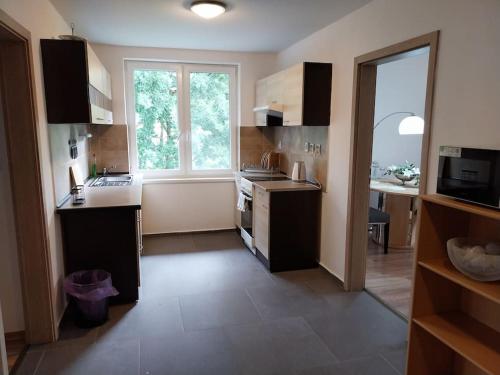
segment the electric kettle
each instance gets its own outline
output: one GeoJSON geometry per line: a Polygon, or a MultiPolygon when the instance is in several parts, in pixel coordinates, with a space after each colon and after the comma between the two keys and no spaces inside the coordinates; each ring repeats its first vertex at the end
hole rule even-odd
{"type": "Polygon", "coordinates": [[[292,175],[292,180],[295,181],[305,181],[306,179],[306,171],[304,161],[296,161],[293,168],[292,175]]]}

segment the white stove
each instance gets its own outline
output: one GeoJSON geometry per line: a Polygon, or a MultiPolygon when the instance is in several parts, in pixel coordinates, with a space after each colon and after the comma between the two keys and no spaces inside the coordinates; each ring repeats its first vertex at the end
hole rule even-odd
{"type": "Polygon", "coordinates": [[[254,254],[256,253],[254,244],[253,231],[253,181],[273,181],[286,180],[290,179],[284,174],[280,173],[248,173],[242,172],[240,175],[241,179],[239,185],[240,193],[244,195],[247,202],[246,206],[246,210],[241,212],[241,236],[245,244],[254,254]]]}

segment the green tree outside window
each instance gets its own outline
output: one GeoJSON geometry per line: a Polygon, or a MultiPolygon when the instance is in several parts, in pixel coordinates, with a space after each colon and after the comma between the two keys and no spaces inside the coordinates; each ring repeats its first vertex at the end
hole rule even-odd
{"type": "MultiPolygon", "coordinates": [[[[137,146],[139,170],[173,170],[180,169],[181,165],[179,143],[180,130],[178,110],[178,84],[177,73],[172,71],[152,70],[134,70],[134,77],[137,146]]],[[[230,77],[228,73],[206,72],[190,72],[189,81],[191,148],[191,162],[193,170],[231,169],[230,89],[230,77]]]]}

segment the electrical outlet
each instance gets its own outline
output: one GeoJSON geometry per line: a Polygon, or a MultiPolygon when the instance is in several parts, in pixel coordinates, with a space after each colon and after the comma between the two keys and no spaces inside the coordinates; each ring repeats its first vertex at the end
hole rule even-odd
{"type": "Polygon", "coordinates": [[[305,142],[304,145],[304,152],[308,153],[310,148],[310,144],[309,142],[305,142]]]}
{"type": "Polygon", "coordinates": [[[70,151],[70,155],[71,159],[77,159],[78,155],[78,150],[77,143],[76,139],[70,139],[68,142],[69,147],[70,151]]]}
{"type": "Polygon", "coordinates": [[[317,156],[321,155],[321,144],[315,144],[314,147],[314,152],[317,156]]]}

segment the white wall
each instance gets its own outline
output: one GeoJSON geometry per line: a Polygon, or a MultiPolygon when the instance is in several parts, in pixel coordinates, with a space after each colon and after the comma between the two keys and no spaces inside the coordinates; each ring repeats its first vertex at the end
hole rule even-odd
{"type": "MultiPolygon", "coordinates": [[[[145,184],[143,191],[143,207],[144,233],[164,233],[234,228],[235,187],[234,182],[200,183],[156,183],[145,184]]],[[[276,54],[262,53],[249,53],[153,48],[129,47],[93,44],[93,48],[101,61],[111,74],[112,86],[114,123],[127,124],[126,117],[124,82],[124,59],[138,59],[203,63],[239,64],[239,93],[241,108],[238,123],[242,126],[252,126],[254,122],[255,81],[275,71],[276,54]]]]}
{"type": "Polygon", "coordinates": [[[4,307],[3,311],[4,327],[6,332],[14,332],[24,330],[24,321],[22,295],[16,235],[15,229],[11,187],[10,182],[10,174],[7,156],[5,129],[3,119],[3,113],[0,100],[0,208],[0,301],[4,307]]]}
{"type": "Polygon", "coordinates": [[[419,35],[441,29],[435,90],[434,111],[431,138],[429,179],[428,192],[435,192],[437,174],[438,146],[444,144],[492,148],[500,148],[500,124],[498,120],[498,103],[500,99],[500,2],[496,0],[418,0],[374,0],[365,6],[281,52],[278,57],[279,67],[285,67],[297,62],[307,60],[334,62],[332,113],[332,125],[330,130],[328,191],[323,198],[323,208],[321,262],[340,278],[344,279],[347,208],[351,130],[353,74],[353,59],[358,56],[419,35]]]}
{"type": "MultiPolygon", "coordinates": [[[[392,113],[401,111],[412,112],[422,118],[424,117],[427,76],[427,67],[429,55],[428,51],[420,55],[409,57],[377,66],[376,96],[374,122],[375,124],[384,117],[392,113]]],[[[408,114],[398,114],[385,119],[374,131],[372,157],[373,162],[378,162],[381,168],[386,168],[391,165],[403,163],[407,160],[420,167],[422,135],[400,135],[398,130],[400,121],[408,114]]]]}
{"type": "Polygon", "coordinates": [[[233,181],[227,182],[185,183],[146,183],[143,188],[143,234],[150,234],[180,232],[202,231],[234,228],[235,190],[235,185],[233,181]]]}
{"type": "Polygon", "coordinates": [[[0,0],[0,8],[19,23],[31,32],[33,56],[33,62],[36,98],[36,102],[38,113],[38,128],[40,161],[41,167],[44,199],[51,257],[50,257],[52,273],[53,293],[56,298],[54,309],[55,319],[59,320],[64,310],[64,296],[62,290],[62,282],[64,274],[64,268],[62,248],[62,242],[60,237],[58,219],[55,214],[55,200],[50,156],[48,130],[45,111],[45,103],[41,70],[40,39],[53,37],[62,34],[68,34],[72,30],[48,0],[0,0]]]}

